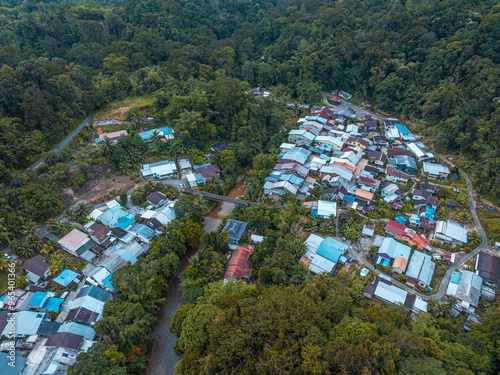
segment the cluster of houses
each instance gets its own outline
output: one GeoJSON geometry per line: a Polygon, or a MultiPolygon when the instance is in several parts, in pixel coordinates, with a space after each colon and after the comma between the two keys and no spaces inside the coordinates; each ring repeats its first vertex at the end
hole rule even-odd
{"type": "MultiPolygon", "coordinates": [[[[16,365],[12,373],[25,375],[65,373],[68,367],[73,364],[78,354],[87,351],[94,342],[95,333],[94,324],[101,319],[105,302],[113,298],[114,289],[111,280],[112,273],[128,264],[135,264],[140,256],[148,251],[152,240],[159,232],[159,228],[175,219],[174,202],[170,201],[161,192],[154,192],[145,197],[149,204],[147,208],[133,213],[123,207],[113,200],[98,206],[88,215],[89,222],[81,229],[73,229],[58,241],[59,245],[70,254],[88,262],[84,268],[64,269],[56,275],[50,275],[51,265],[40,255],[26,260],[23,266],[30,283],[26,289],[14,290],[13,297],[5,295],[0,298],[0,309],[13,306],[15,324],[8,316],[6,310],[0,310],[0,354],[14,346],[16,357],[16,365]],[[14,344],[7,336],[14,331],[14,344]]],[[[2,355],[0,362],[5,359],[2,355]]]]}
{"type": "MultiPolygon", "coordinates": [[[[183,157],[179,157],[176,161],[172,160],[166,160],[142,165],[141,172],[141,176],[145,179],[155,179],[178,178],[180,174],[187,179],[188,184],[190,188],[195,188],[206,184],[214,177],[220,177],[220,169],[217,164],[207,163],[193,166],[188,156],[183,157]]],[[[221,142],[218,142],[210,146],[211,153],[227,149],[227,144],[221,142]]],[[[205,156],[210,157],[210,155],[205,156]]]]}

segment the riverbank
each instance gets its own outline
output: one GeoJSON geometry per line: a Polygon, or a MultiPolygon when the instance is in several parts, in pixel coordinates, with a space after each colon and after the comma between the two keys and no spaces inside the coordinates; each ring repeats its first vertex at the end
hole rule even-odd
{"type": "MultiPolygon", "coordinates": [[[[166,300],[159,312],[157,324],[152,334],[154,341],[153,346],[150,351],[149,362],[146,374],[151,375],[174,375],[175,366],[179,359],[173,349],[178,338],[170,332],[169,327],[176,312],[183,303],[181,285],[181,276],[184,271],[189,265],[190,258],[198,252],[198,249],[193,249],[186,254],[182,259],[176,276],[172,278],[169,284],[169,289],[165,296],[166,300]]],[[[206,215],[203,225],[204,232],[210,232],[216,230],[226,216],[230,215],[235,207],[234,203],[220,202],[206,215]]],[[[244,184],[245,176],[240,176],[233,187],[226,196],[232,198],[237,198],[245,194],[244,184]]]]}

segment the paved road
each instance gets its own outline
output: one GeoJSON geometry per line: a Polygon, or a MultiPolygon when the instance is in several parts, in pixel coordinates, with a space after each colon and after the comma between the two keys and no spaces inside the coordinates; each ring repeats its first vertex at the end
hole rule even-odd
{"type": "MultiPolygon", "coordinates": [[[[82,129],[88,124],[92,117],[93,117],[94,113],[91,113],[85,118],[75,130],[71,133],[50,152],[56,153],[58,152],[68,144],[75,136],[79,134],[82,129]]],[[[41,159],[32,165],[31,168],[33,170],[35,169],[45,161],[42,157],[41,159]]],[[[23,174],[26,175],[27,171],[23,174]]]]}
{"type": "MultiPolygon", "coordinates": [[[[425,300],[434,299],[439,300],[443,299],[453,271],[457,270],[464,264],[470,260],[482,250],[486,249],[488,245],[488,239],[480,223],[475,210],[475,203],[473,195],[472,185],[468,176],[463,171],[459,170],[460,173],[464,178],[467,184],[467,186],[471,212],[477,229],[481,237],[481,242],[479,246],[469,253],[463,256],[447,270],[442,280],[438,289],[434,294],[428,295],[424,295],[392,278],[392,283],[412,293],[425,300]]],[[[348,250],[350,255],[357,259],[366,267],[378,274],[383,273],[374,267],[366,258],[363,252],[359,253],[350,246],[348,250]]]]}

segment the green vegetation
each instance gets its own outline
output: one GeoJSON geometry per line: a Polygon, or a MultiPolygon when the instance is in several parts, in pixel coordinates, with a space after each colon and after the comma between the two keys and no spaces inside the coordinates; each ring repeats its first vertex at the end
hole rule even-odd
{"type": "MultiPolygon", "coordinates": [[[[0,241],[22,257],[53,252],[34,232],[38,225],[58,215],[66,206],[61,191],[82,189],[88,181],[110,173],[125,174],[139,182],[139,164],[188,155],[202,163],[212,141],[225,141],[229,148],[211,159],[220,164],[222,181],[214,179],[205,189],[225,193],[250,163],[255,164],[246,181],[248,199],[256,200],[283,138],[287,112],[283,103],[293,98],[303,103],[321,103],[321,90],[343,89],[393,115],[418,121],[433,150],[462,154],[455,162],[473,175],[478,191],[496,200],[500,197],[498,149],[500,138],[500,89],[499,6],[496,0],[462,1],[377,2],[369,0],[282,0],[190,1],[116,0],[32,1],[3,1],[0,34],[0,241]],[[130,121],[128,137],[93,148],[94,129],[88,126],[58,154],[45,154],[90,112],[98,110],[98,117],[112,116],[130,121]],[[138,135],[148,115],[155,118],[154,127],[168,125],[175,130],[176,139],[165,143],[155,134],[149,148],[138,135]],[[254,85],[272,89],[270,99],[255,99],[250,91],[254,85]],[[33,171],[23,172],[44,154],[46,162],[33,171]]],[[[493,374],[499,372],[499,309],[490,309],[483,324],[466,336],[443,311],[423,314],[415,322],[393,307],[380,306],[361,298],[365,280],[346,275],[314,278],[298,261],[305,250],[303,243],[308,228],[332,234],[333,222],[320,223],[306,217],[293,198],[286,195],[269,207],[237,208],[232,216],[249,221],[249,228],[267,239],[256,247],[251,257],[255,287],[221,282],[224,248],[222,239],[202,236],[200,223],[207,206],[197,197],[182,197],[175,207],[178,219],[166,228],[147,257],[112,274],[117,297],[106,304],[102,320],[96,325],[97,337],[103,341],[81,356],[68,374],[143,374],[153,325],[170,277],[187,251],[202,247],[183,279],[184,296],[191,304],[181,310],[172,329],[180,336],[176,350],[184,355],[178,369],[181,374],[220,373],[413,374],[415,369],[428,374],[493,374]]],[[[356,219],[340,226],[340,234],[355,240],[362,224],[356,219]]],[[[130,197],[135,204],[143,206],[146,193],[160,188],[150,186],[130,197]]],[[[83,223],[86,207],[78,206],[68,213],[83,223]]],[[[52,223],[52,229],[64,234],[70,227],[52,223]]],[[[64,259],[52,258],[54,269],[63,266],[64,259]]],[[[487,222],[496,237],[499,225],[487,222]]],[[[372,215],[391,213],[387,206],[372,215]]],[[[465,223],[470,217],[455,217],[465,223]]]]}

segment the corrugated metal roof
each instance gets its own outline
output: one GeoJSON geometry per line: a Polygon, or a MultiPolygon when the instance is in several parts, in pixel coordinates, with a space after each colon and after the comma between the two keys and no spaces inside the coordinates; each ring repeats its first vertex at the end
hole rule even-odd
{"type": "Polygon", "coordinates": [[[79,276],[77,273],[68,269],[65,269],[58,275],[53,279],[53,281],[63,286],[64,287],[66,287],[79,276]]]}
{"type": "Polygon", "coordinates": [[[434,271],[435,267],[435,263],[432,262],[431,256],[415,251],[410,260],[406,274],[407,277],[411,277],[417,279],[427,285],[430,285],[434,271]]]}

